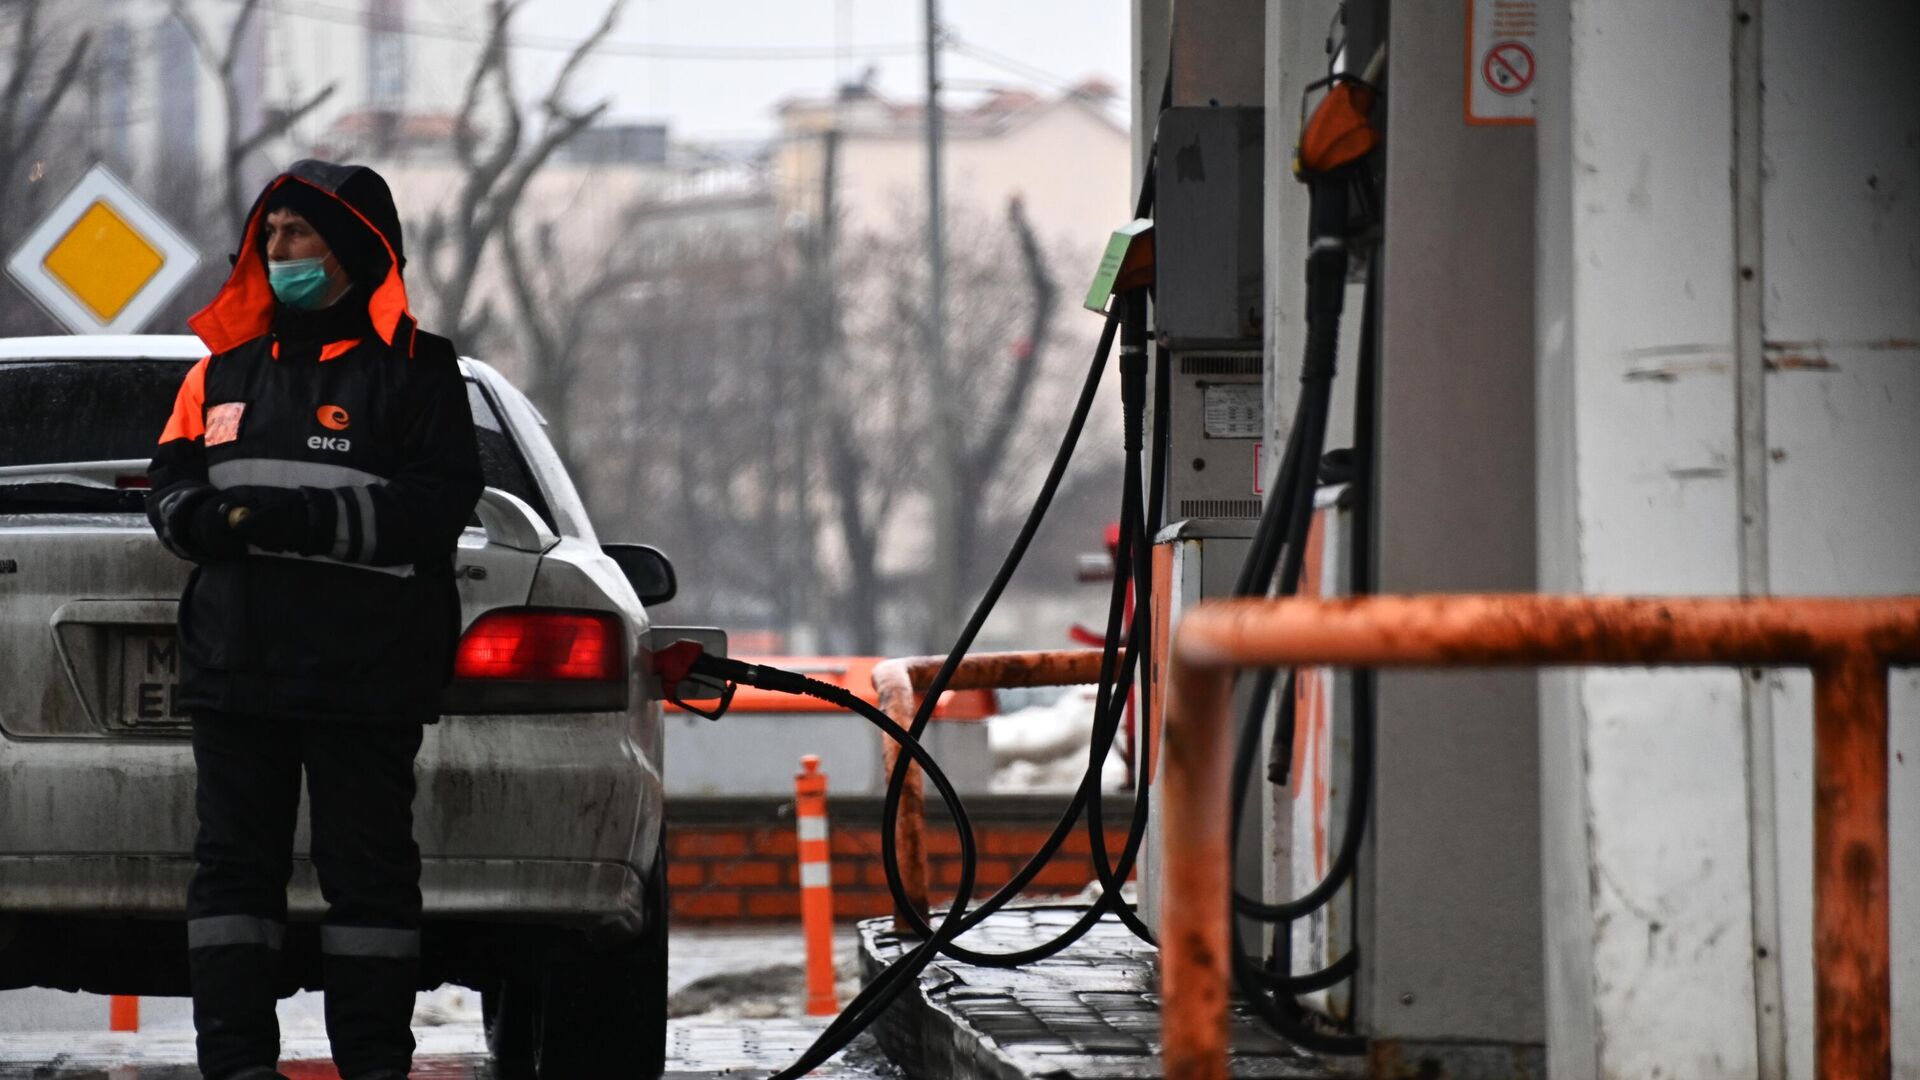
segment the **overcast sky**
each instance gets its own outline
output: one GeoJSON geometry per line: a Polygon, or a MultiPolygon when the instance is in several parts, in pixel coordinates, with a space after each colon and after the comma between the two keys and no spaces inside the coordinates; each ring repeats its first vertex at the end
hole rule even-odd
{"type": "MultiPolygon", "coordinates": [[[[595,93],[612,98],[615,119],[666,119],[681,139],[753,137],[773,130],[772,106],[786,95],[828,91],[841,77],[874,65],[883,94],[915,99],[923,95],[922,0],[631,0],[611,42],[669,45],[685,49],[761,47],[834,50],[849,45],[851,58],[703,59],[609,55],[598,58],[579,83],[582,101],[595,93]]],[[[1128,8],[1118,0],[941,0],[941,22],[960,44],[944,53],[942,74],[956,98],[976,92],[983,82],[1054,90],[1092,75],[1104,76],[1125,94],[1129,47],[1128,8]],[[957,51],[972,46],[1012,62],[1002,67],[957,51]]],[[[521,34],[574,38],[587,32],[606,9],[600,0],[530,0],[516,24],[521,34]]],[[[556,53],[522,49],[529,72],[555,61],[556,53]]],[[[431,1],[414,9],[430,19],[431,1]]]]}

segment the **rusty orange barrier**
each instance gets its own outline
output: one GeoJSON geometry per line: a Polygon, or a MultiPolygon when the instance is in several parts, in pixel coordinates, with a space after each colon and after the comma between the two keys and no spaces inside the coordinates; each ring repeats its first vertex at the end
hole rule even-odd
{"type": "Polygon", "coordinates": [[[1328,665],[1362,667],[1759,665],[1810,667],[1814,677],[1816,1063],[1822,1080],[1889,1078],[1891,1024],[1888,835],[1888,668],[1920,663],[1920,597],[1876,599],[1775,598],[1753,599],[1491,595],[1218,601],[1199,605],[1180,621],[1170,649],[1163,807],[1166,835],[1181,839],[1165,850],[1162,947],[1164,1075],[1175,1080],[1226,1080],[1229,978],[1231,686],[1236,668],[1328,665]]]}
{"type": "Polygon", "coordinates": [[[806,957],[807,1015],[830,1016],[839,1012],[836,993],[833,948],[832,882],[827,814],[827,776],[819,771],[820,759],[812,754],[802,756],[802,771],[795,776],[797,848],[806,957]]]}
{"type": "MultiPolygon", "coordinates": [[[[1098,681],[1102,652],[1096,649],[991,653],[966,657],[956,670],[947,690],[955,691],[1086,684],[1098,681]]],[[[929,912],[924,783],[920,768],[909,763],[895,827],[896,852],[905,889],[916,911],[924,918],[929,912]]],[[[921,693],[930,687],[945,662],[945,657],[889,658],[874,667],[872,678],[881,710],[901,728],[909,727],[921,701],[921,693]]],[[[889,737],[883,743],[885,767],[890,777],[899,755],[899,745],[889,737]]],[[[904,912],[895,912],[895,928],[904,931],[912,928],[904,912]]]]}

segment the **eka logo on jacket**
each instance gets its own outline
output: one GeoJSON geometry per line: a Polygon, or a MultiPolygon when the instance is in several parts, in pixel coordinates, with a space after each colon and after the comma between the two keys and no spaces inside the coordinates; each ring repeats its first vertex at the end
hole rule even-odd
{"type": "Polygon", "coordinates": [[[343,408],[336,405],[323,405],[316,411],[316,418],[321,425],[331,430],[338,431],[345,430],[349,425],[349,413],[343,408]]]}

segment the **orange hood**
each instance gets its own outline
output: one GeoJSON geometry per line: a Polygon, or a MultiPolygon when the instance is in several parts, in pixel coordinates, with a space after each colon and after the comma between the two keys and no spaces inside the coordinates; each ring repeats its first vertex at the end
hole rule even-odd
{"type": "Polygon", "coordinates": [[[269,196],[284,184],[304,184],[339,202],[378,239],[386,254],[386,268],[377,282],[358,282],[373,285],[367,301],[369,320],[383,342],[398,346],[411,355],[417,324],[411,312],[402,273],[405,261],[397,213],[385,181],[371,168],[304,159],[267,184],[250,210],[229,277],[211,303],[187,320],[211,353],[219,354],[264,335],[271,329],[275,303],[268,277],[260,230],[269,196]]]}

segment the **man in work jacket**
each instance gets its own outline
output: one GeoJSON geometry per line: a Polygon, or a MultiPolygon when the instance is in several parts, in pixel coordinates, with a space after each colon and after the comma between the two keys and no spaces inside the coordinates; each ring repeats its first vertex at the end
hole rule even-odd
{"type": "Polygon", "coordinates": [[[187,905],[189,958],[200,1069],[209,1080],[275,1078],[280,1040],[275,1014],[295,820],[304,769],[309,796],[312,861],[329,908],[320,932],[326,1025],[344,1080],[403,1080],[414,1048],[409,1023],[419,976],[420,858],[411,833],[414,759],[449,673],[460,621],[451,557],[483,484],[466,389],[450,342],[419,330],[407,307],[399,222],[386,182],[369,168],[303,160],[270,183],[250,211],[230,276],[214,301],[189,321],[211,353],[188,372],[152,464],[148,516],[165,545],[195,564],[180,604],[181,705],[192,714],[199,828],[187,905]]]}

